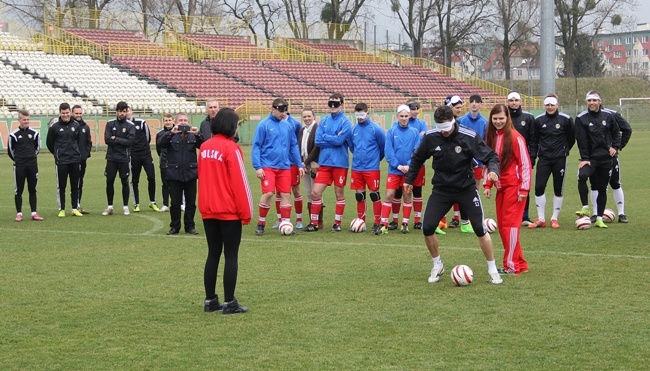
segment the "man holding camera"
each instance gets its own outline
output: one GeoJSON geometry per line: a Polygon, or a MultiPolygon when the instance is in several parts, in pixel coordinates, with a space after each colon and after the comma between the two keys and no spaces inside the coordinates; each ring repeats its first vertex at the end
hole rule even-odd
{"type": "Polygon", "coordinates": [[[166,235],[174,235],[179,233],[181,228],[181,206],[184,195],[185,199],[184,227],[186,233],[194,235],[198,234],[195,228],[194,216],[196,209],[197,183],[198,174],[197,165],[197,152],[204,140],[198,128],[189,125],[189,117],[187,113],[179,113],[176,117],[176,126],[165,134],[158,138],[158,145],[162,148],[166,148],[167,160],[166,176],[169,184],[171,201],[170,214],[171,218],[170,229],[166,235]]]}

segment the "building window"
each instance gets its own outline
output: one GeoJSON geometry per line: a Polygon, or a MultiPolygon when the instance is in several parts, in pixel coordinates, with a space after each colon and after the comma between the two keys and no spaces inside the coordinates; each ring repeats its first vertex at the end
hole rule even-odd
{"type": "Polygon", "coordinates": [[[625,53],[626,57],[630,57],[631,55],[631,50],[626,50],[626,55],[625,53]]]}
{"type": "Polygon", "coordinates": [[[611,58],[607,58],[606,61],[607,64],[610,65],[612,64],[612,60],[611,58]]]}
{"type": "Polygon", "coordinates": [[[614,58],[622,58],[622,52],[620,51],[615,51],[614,54],[614,58]]]}
{"type": "Polygon", "coordinates": [[[642,43],[648,43],[648,36],[643,36],[642,39],[642,43]]]}
{"type": "Polygon", "coordinates": [[[518,77],[522,77],[523,75],[523,70],[521,69],[517,69],[517,75],[518,77]]]}
{"type": "Polygon", "coordinates": [[[614,41],[614,45],[620,45],[622,44],[621,39],[622,38],[615,38],[614,41]]]}
{"type": "Polygon", "coordinates": [[[605,48],[606,53],[607,52],[611,52],[611,45],[608,44],[605,48]]]}
{"type": "Polygon", "coordinates": [[[626,37],[625,40],[625,44],[631,44],[633,43],[633,39],[635,38],[631,37],[626,37]]]}
{"type": "Polygon", "coordinates": [[[634,49],[633,51],[633,55],[634,57],[638,57],[639,56],[638,53],[638,49],[634,49]]]}
{"type": "Polygon", "coordinates": [[[643,54],[644,56],[648,56],[648,49],[643,49],[643,54]]]}

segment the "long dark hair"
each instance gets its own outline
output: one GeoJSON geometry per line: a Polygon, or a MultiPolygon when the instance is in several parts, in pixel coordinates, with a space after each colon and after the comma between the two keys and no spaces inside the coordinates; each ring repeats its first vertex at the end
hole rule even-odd
{"type": "Polygon", "coordinates": [[[494,114],[505,113],[507,118],[505,126],[503,128],[504,135],[501,153],[499,154],[500,162],[500,169],[505,169],[513,159],[512,136],[512,130],[515,130],[512,122],[508,108],[503,104],[497,104],[491,109],[486,135],[486,144],[496,152],[497,150],[496,146],[497,142],[497,130],[492,123],[492,118],[494,114]]]}

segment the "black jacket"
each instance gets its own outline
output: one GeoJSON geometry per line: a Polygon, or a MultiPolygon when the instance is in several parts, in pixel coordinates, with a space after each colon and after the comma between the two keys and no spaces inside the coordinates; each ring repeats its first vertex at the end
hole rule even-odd
{"type": "Polygon", "coordinates": [[[60,117],[48,130],[46,142],[47,148],[54,156],[56,164],[72,164],[81,162],[81,155],[79,145],[80,128],[78,123],[73,119],[67,122],[63,122],[60,117]]]}
{"type": "Polygon", "coordinates": [[[104,135],[106,144],[107,144],[106,160],[123,163],[126,162],[130,162],[130,157],[131,153],[130,149],[135,137],[135,125],[130,121],[125,119],[123,120],[114,119],[107,122],[104,135]],[[113,135],[116,139],[110,139],[113,135]]]}
{"type": "MultiPolygon", "coordinates": [[[[199,128],[199,132],[203,135],[204,140],[208,140],[212,137],[211,126],[211,120],[208,115],[201,123],[199,128]]],[[[236,143],[240,142],[239,141],[239,137],[238,133],[235,133],[233,140],[236,143]]]]}
{"type": "Polygon", "coordinates": [[[159,167],[162,169],[167,168],[168,164],[167,157],[167,147],[163,147],[161,144],[161,138],[166,135],[171,135],[171,129],[165,129],[163,126],[163,129],[157,133],[156,138],[156,151],[159,157],[159,167]]]}
{"type": "Polygon", "coordinates": [[[568,115],[557,110],[555,114],[550,115],[546,113],[540,115],[535,118],[534,125],[533,135],[529,143],[531,151],[531,161],[535,162],[535,158],[556,159],[568,157],[571,149],[575,143],[574,126],[572,118],[568,115]]]}
{"type": "Polygon", "coordinates": [[[14,166],[37,166],[37,155],[40,150],[40,137],[39,132],[30,127],[23,129],[19,127],[9,134],[8,146],[8,155],[14,162],[14,166]]]}
{"type": "Polygon", "coordinates": [[[84,161],[91,157],[92,141],[91,132],[90,128],[82,118],[81,121],[78,122],[80,126],[80,132],[79,145],[81,156],[81,161],[84,161]]]}
{"type": "Polygon", "coordinates": [[[531,150],[530,142],[533,136],[534,124],[535,117],[530,113],[521,109],[512,109],[508,107],[513,125],[519,133],[523,136],[526,141],[529,152],[530,157],[533,157],[531,150]]]}
{"type": "Polygon", "coordinates": [[[632,134],[632,129],[630,124],[623,117],[619,112],[609,109],[605,108],[601,106],[601,109],[614,115],[614,117],[619,127],[621,134],[621,138],[620,151],[626,146],[630,139],[632,134]]]}
{"type": "Polygon", "coordinates": [[[409,169],[406,175],[406,183],[412,185],[423,163],[433,156],[432,166],[434,173],[432,180],[433,187],[455,193],[462,192],[476,187],[474,178],[473,159],[477,159],[487,166],[489,172],[499,173],[499,159],[497,154],[487,146],[481,137],[475,131],[462,127],[455,123],[455,130],[449,137],[445,137],[435,129],[428,131],[412,156],[409,169]]]}
{"type": "Polygon", "coordinates": [[[166,171],[167,179],[174,181],[186,182],[198,179],[197,158],[197,150],[203,142],[203,137],[201,133],[197,135],[190,133],[177,133],[172,135],[171,131],[159,138],[159,142],[162,148],[167,148],[167,167],[166,171]]]}
{"type": "Polygon", "coordinates": [[[602,162],[611,161],[612,158],[609,152],[610,146],[619,151],[621,143],[621,139],[620,130],[613,114],[604,110],[596,111],[584,111],[578,115],[575,121],[575,135],[580,155],[581,161],[591,161],[602,162]]]}
{"type": "Polygon", "coordinates": [[[147,124],[145,120],[138,118],[131,118],[135,128],[135,136],[132,144],[131,145],[131,156],[136,157],[144,157],[151,156],[151,150],[150,146],[151,138],[151,134],[147,124]]]}

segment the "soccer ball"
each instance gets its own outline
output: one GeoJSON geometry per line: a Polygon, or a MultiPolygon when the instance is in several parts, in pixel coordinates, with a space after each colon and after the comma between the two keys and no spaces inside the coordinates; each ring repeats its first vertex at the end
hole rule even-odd
{"type": "Polygon", "coordinates": [[[603,214],[603,222],[608,223],[610,223],[614,221],[616,216],[615,212],[612,209],[606,208],[603,214]]]}
{"type": "Polygon", "coordinates": [[[591,225],[592,224],[589,216],[585,216],[578,218],[575,223],[577,229],[582,230],[586,230],[590,229],[591,225]]]}
{"type": "Polygon", "coordinates": [[[280,234],[285,236],[290,235],[293,233],[294,228],[291,222],[289,221],[282,221],[280,224],[278,229],[280,234]]]}
{"type": "Polygon", "coordinates": [[[359,233],[367,231],[366,230],[366,224],[364,220],[360,218],[356,218],[351,221],[350,227],[350,231],[355,233],[359,233]]]}
{"type": "Polygon", "coordinates": [[[456,286],[466,286],[472,283],[473,277],[473,271],[469,266],[465,265],[457,265],[452,269],[451,274],[451,278],[456,286]]]}
{"type": "Polygon", "coordinates": [[[485,226],[488,233],[493,233],[497,228],[497,224],[495,220],[491,218],[486,218],[484,221],[485,226]]]}

